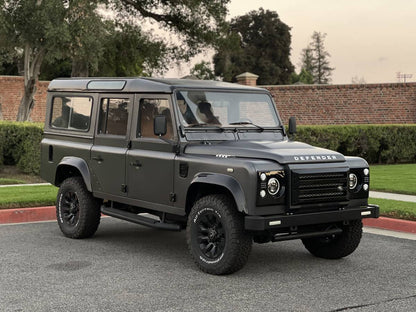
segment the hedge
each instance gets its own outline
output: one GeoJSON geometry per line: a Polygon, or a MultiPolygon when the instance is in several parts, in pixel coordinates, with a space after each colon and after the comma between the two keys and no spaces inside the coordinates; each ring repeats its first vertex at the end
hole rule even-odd
{"type": "Polygon", "coordinates": [[[38,123],[20,122],[14,122],[0,121],[0,165],[4,164],[7,165],[15,165],[23,172],[31,174],[39,174],[40,164],[40,143],[43,131],[43,124],[38,123]]]}
{"type": "Polygon", "coordinates": [[[298,131],[294,138],[295,140],[305,142],[309,144],[334,150],[348,156],[359,156],[365,158],[370,164],[412,163],[416,162],[416,125],[366,125],[302,126],[298,126],[298,131]]]}
{"type": "MultiPolygon", "coordinates": [[[[359,156],[365,158],[370,164],[382,163],[386,164],[399,163],[416,163],[416,125],[360,125],[326,126],[298,126],[298,131],[293,139],[337,151],[349,156],[359,156]]],[[[40,143],[44,125],[36,123],[0,121],[0,165],[15,165],[25,173],[39,174],[40,164],[40,143]]]]}

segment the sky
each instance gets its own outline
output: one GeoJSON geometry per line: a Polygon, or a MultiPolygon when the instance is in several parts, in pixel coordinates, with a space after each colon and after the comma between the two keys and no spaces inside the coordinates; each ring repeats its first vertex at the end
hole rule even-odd
{"type": "MultiPolygon", "coordinates": [[[[325,48],[331,54],[330,65],[335,68],[332,75],[332,84],[349,84],[354,77],[367,83],[375,83],[398,82],[397,73],[412,74],[413,78],[406,78],[407,82],[416,82],[416,0],[291,0],[262,0],[258,1],[232,0],[228,7],[229,11],[228,19],[245,14],[260,7],[277,12],[281,20],[291,28],[292,41],[291,60],[299,72],[300,52],[307,46],[314,31],[326,33],[325,48]]],[[[190,64],[184,64],[179,68],[171,69],[165,76],[169,77],[185,75],[189,73],[190,64]]],[[[195,58],[194,63],[212,57],[206,55],[195,58]]]]}

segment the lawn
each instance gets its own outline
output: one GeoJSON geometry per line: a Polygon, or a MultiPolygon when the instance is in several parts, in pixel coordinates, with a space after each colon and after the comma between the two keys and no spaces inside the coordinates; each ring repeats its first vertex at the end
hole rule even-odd
{"type": "Polygon", "coordinates": [[[404,194],[416,195],[416,164],[403,164],[399,165],[375,165],[370,167],[370,190],[381,191],[404,194]]]}
{"type": "Polygon", "coordinates": [[[43,206],[54,205],[55,203],[58,188],[54,186],[50,185],[41,185],[37,186],[24,186],[4,187],[0,187],[0,209],[5,208],[13,208],[30,207],[43,206]]]}
{"type": "Polygon", "coordinates": [[[416,221],[416,203],[399,201],[375,198],[370,198],[368,203],[380,205],[380,215],[383,216],[396,218],[409,220],[416,221]]]}

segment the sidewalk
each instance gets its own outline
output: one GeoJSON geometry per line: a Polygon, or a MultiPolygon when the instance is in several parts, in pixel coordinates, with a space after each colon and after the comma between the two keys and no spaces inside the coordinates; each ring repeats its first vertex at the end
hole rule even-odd
{"type": "Polygon", "coordinates": [[[400,201],[411,202],[415,202],[416,204],[416,196],[412,195],[407,195],[391,193],[382,192],[374,191],[370,191],[369,197],[374,198],[387,199],[400,201]]]}

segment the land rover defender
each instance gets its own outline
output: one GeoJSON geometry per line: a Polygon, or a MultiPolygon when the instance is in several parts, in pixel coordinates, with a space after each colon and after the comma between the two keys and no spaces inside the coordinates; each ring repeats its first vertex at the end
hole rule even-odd
{"type": "Polygon", "coordinates": [[[291,118],[287,134],[271,96],[265,89],[220,82],[174,79],[132,78],[78,78],[52,80],[48,89],[46,118],[43,138],[41,144],[41,174],[44,179],[59,187],[56,206],[57,220],[62,233],[69,238],[83,238],[92,236],[99,226],[101,214],[156,228],[176,231],[185,230],[189,251],[198,267],[203,271],[212,274],[229,274],[241,269],[247,261],[253,242],[262,243],[296,239],[301,239],[307,250],[315,256],[328,259],[338,259],[350,254],[358,247],[362,233],[362,218],[378,218],[379,212],[378,206],[368,204],[370,173],[368,163],[362,158],[345,156],[337,152],[290,140],[288,135],[296,130],[295,120],[291,118]]]}

